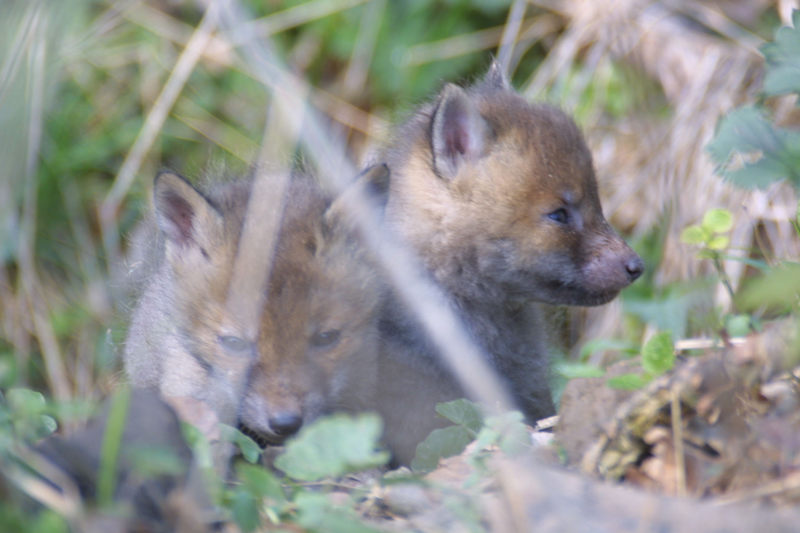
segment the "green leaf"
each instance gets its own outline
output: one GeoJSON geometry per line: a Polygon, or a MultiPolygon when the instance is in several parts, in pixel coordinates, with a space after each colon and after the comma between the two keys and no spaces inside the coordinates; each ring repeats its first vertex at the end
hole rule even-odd
{"type": "Polygon", "coordinates": [[[286,449],[275,461],[275,466],[294,479],[306,481],[314,481],[326,477],[333,477],[385,464],[389,457],[388,452],[376,451],[382,428],[382,422],[376,414],[366,413],[354,417],[342,414],[322,418],[303,428],[297,436],[287,442],[286,449]]]}
{"type": "Polygon", "coordinates": [[[528,429],[524,421],[524,415],[518,411],[512,411],[487,418],[485,430],[494,431],[497,435],[497,444],[503,452],[512,456],[531,448],[531,437],[528,429]]]}
{"type": "Polygon", "coordinates": [[[736,185],[747,188],[763,188],[778,180],[790,179],[795,187],[800,186],[800,132],[774,126],[767,118],[763,110],[754,106],[745,106],[731,112],[721,119],[715,137],[706,147],[712,158],[719,165],[718,172],[736,185]],[[746,155],[746,160],[738,161],[736,166],[730,165],[733,154],[746,155]]]}
{"type": "Polygon", "coordinates": [[[326,494],[306,491],[299,493],[294,501],[297,507],[297,524],[309,531],[332,533],[379,533],[379,531],[363,523],[356,514],[352,505],[348,506],[332,502],[326,494]]]}
{"type": "Polygon", "coordinates": [[[724,233],[730,231],[733,226],[733,216],[727,209],[719,208],[714,208],[707,211],[704,216],[702,223],[702,227],[713,233],[724,233]]]}
{"type": "Polygon", "coordinates": [[[241,482],[243,487],[256,498],[268,498],[279,504],[286,502],[286,497],[282,486],[279,480],[268,470],[261,466],[238,462],[236,466],[237,479],[241,482]]]}
{"type": "Polygon", "coordinates": [[[241,530],[247,533],[254,531],[260,525],[259,501],[250,493],[245,490],[236,490],[233,494],[232,501],[230,507],[234,520],[241,530]]]}
{"type": "Polygon", "coordinates": [[[794,27],[782,27],[777,30],[774,41],[766,44],[760,48],[766,59],[766,70],[763,88],[764,93],[769,96],[800,92],[800,31],[798,11],[794,10],[793,15],[794,27]]]}
{"type": "Polygon", "coordinates": [[[629,374],[624,374],[607,379],[607,385],[612,388],[623,390],[636,390],[640,389],[649,383],[650,379],[641,375],[640,374],[629,374]]]}
{"type": "Polygon", "coordinates": [[[580,348],[579,360],[584,361],[592,355],[598,352],[607,351],[618,351],[626,355],[634,355],[638,353],[638,346],[627,340],[619,339],[596,338],[588,341],[580,348]]]}
{"type": "Polygon", "coordinates": [[[557,374],[567,379],[584,378],[594,378],[601,377],[605,374],[604,370],[592,364],[567,361],[558,361],[554,366],[553,370],[557,374]]]}
{"type": "Polygon", "coordinates": [[[728,315],[725,319],[725,329],[729,335],[734,337],[747,335],[751,330],[751,320],[749,316],[744,314],[738,314],[736,315],[728,315]]]}
{"type": "Polygon", "coordinates": [[[249,462],[254,464],[258,462],[262,451],[259,445],[250,437],[246,435],[236,428],[225,424],[219,424],[221,437],[225,440],[236,444],[245,459],[249,462]]]}
{"type": "Polygon", "coordinates": [[[452,422],[463,426],[470,430],[475,434],[479,431],[483,425],[483,415],[477,404],[465,399],[459,399],[448,402],[436,404],[435,411],[452,422]]]}
{"type": "Polygon", "coordinates": [[[40,392],[23,388],[13,388],[7,392],[7,399],[12,411],[25,415],[33,415],[42,413],[46,407],[46,402],[45,398],[40,392]]]}
{"type": "Polygon", "coordinates": [[[417,445],[415,456],[411,463],[411,469],[418,471],[429,471],[436,468],[440,459],[453,456],[462,452],[469,443],[473,440],[475,435],[461,424],[434,430],[426,439],[417,445]]]}
{"type": "Polygon", "coordinates": [[[681,234],[681,241],[687,244],[694,245],[704,245],[709,235],[704,229],[697,225],[692,225],[685,228],[681,234]]]}
{"type": "Polygon", "coordinates": [[[765,305],[769,305],[787,308],[796,308],[800,299],[800,263],[784,262],[777,267],[767,272],[761,277],[748,282],[746,286],[740,291],[736,301],[738,307],[743,310],[754,310],[765,305]]]}
{"type": "Polygon", "coordinates": [[[642,366],[647,373],[654,376],[660,375],[673,368],[675,360],[674,348],[671,331],[656,333],[644,346],[642,352],[642,366]]]}
{"type": "Polygon", "coordinates": [[[708,241],[707,246],[709,249],[718,251],[723,250],[727,248],[730,242],[729,236],[723,235],[715,235],[708,241]]]}

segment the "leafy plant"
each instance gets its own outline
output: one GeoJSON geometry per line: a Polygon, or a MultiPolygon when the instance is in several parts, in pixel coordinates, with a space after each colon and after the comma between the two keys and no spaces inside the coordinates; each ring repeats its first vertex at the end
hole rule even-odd
{"type": "MultiPolygon", "coordinates": [[[[720,121],[715,137],[706,148],[717,165],[719,173],[734,184],[747,188],[763,188],[777,181],[786,179],[796,188],[800,188],[800,131],[777,126],[770,119],[767,109],[762,105],[751,105],[734,110],[720,121]]],[[[765,44],[761,49],[766,61],[766,73],[762,90],[765,97],[800,92],[800,11],[795,10],[792,15],[793,27],[782,27],[776,32],[774,41],[765,44]]]]}

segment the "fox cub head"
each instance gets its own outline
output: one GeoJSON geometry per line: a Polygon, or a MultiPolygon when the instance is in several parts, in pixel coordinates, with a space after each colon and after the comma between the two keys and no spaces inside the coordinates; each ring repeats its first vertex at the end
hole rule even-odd
{"type": "Polygon", "coordinates": [[[421,109],[400,131],[385,159],[393,172],[387,218],[415,248],[434,276],[456,294],[484,298],[520,298],[558,304],[596,305],[608,301],[643,272],[643,262],[611,228],[602,214],[591,155],[577,126],[565,113],[547,105],[532,105],[515,93],[498,67],[494,64],[484,80],[467,89],[448,83],[433,103],[421,109]]]}
{"type": "MultiPolygon", "coordinates": [[[[205,380],[210,388],[215,376],[227,373],[237,357],[249,360],[244,396],[238,404],[239,424],[263,441],[277,443],[298,430],[302,424],[326,412],[366,403],[375,381],[376,315],[381,293],[378,278],[347,215],[348,191],[331,202],[312,179],[297,175],[291,179],[285,196],[284,209],[256,333],[249,336],[225,308],[251,188],[250,181],[229,182],[203,194],[174,173],[158,175],[154,188],[156,222],[164,237],[164,268],[169,274],[169,300],[181,350],[191,355],[192,369],[179,374],[182,379],[205,380]]],[[[367,185],[372,192],[385,193],[388,176],[387,167],[376,167],[365,173],[352,187],[367,185]]],[[[204,395],[202,382],[196,395],[204,395]]]]}

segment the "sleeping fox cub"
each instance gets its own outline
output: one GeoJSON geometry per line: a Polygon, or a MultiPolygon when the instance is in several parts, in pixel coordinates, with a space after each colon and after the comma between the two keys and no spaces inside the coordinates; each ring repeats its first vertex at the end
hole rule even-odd
{"type": "MultiPolygon", "coordinates": [[[[392,171],[386,214],[388,225],[415,251],[429,275],[444,291],[472,337],[505,382],[529,421],[554,413],[548,382],[548,364],[540,304],[596,305],[606,303],[642,274],[643,262],[610,227],[602,213],[591,155],[578,128],[565,113],[545,105],[531,105],[516,93],[495,64],[484,79],[469,89],[448,83],[434,101],[420,108],[397,132],[381,158],[392,171]]],[[[416,444],[438,424],[434,411],[435,403],[465,395],[439,362],[417,324],[395,303],[387,304],[381,324],[383,349],[379,400],[387,428],[387,437],[400,463],[412,458],[416,444]]]]}
{"type": "MultiPolygon", "coordinates": [[[[154,247],[144,269],[151,272],[142,285],[144,289],[134,312],[124,352],[125,369],[133,385],[156,389],[164,396],[187,397],[206,402],[213,411],[226,402],[233,403],[239,424],[264,443],[280,443],[310,420],[334,409],[361,409],[372,402],[376,371],[377,309],[381,294],[380,283],[346,211],[347,191],[331,202],[311,178],[300,175],[290,178],[277,243],[256,334],[248,338],[225,307],[252,183],[249,179],[218,183],[201,192],[177,175],[169,172],[158,175],[154,187],[154,247]],[[224,377],[238,361],[244,361],[243,398],[224,377]]],[[[376,167],[365,173],[353,186],[366,186],[370,192],[381,191],[389,175],[385,167],[376,167]]]]}

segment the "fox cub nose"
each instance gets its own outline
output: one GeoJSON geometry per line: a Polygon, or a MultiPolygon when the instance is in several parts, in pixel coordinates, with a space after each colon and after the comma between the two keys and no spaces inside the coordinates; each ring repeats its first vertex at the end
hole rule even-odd
{"type": "Polygon", "coordinates": [[[301,416],[296,413],[279,413],[274,416],[269,418],[269,427],[273,432],[282,437],[287,437],[296,433],[302,425],[303,421],[301,416]]]}
{"type": "Polygon", "coordinates": [[[630,282],[632,282],[639,278],[642,274],[644,270],[644,262],[638,255],[634,255],[633,257],[627,260],[625,264],[625,268],[628,274],[630,282]]]}

